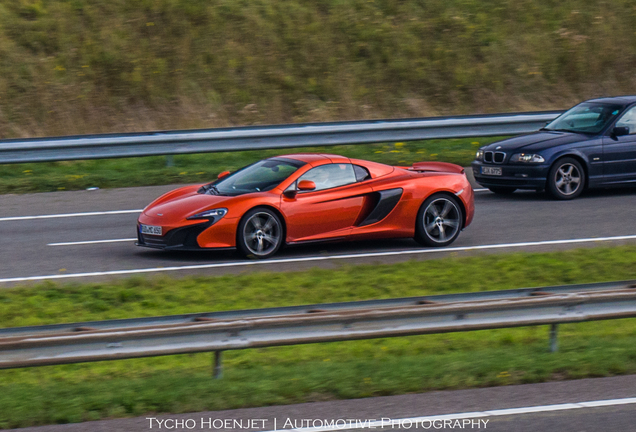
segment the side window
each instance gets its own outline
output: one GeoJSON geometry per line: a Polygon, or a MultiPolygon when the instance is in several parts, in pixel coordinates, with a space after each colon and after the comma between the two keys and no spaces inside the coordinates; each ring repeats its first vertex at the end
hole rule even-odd
{"type": "Polygon", "coordinates": [[[615,125],[615,127],[629,127],[629,134],[636,134],[636,107],[632,107],[632,108],[625,112],[623,116],[619,119],[615,125]]]}
{"type": "Polygon", "coordinates": [[[365,168],[357,165],[353,165],[354,170],[356,178],[356,181],[361,182],[367,180],[371,178],[369,171],[365,168]]]}
{"type": "Polygon", "coordinates": [[[312,169],[300,177],[297,181],[306,180],[313,181],[316,185],[316,191],[338,187],[356,182],[356,177],[352,164],[326,164],[312,169]]]}

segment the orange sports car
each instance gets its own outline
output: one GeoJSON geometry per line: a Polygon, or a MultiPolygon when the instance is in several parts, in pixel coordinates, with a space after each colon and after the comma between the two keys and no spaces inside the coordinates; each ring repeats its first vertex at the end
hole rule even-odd
{"type": "Polygon", "coordinates": [[[330,154],[293,154],[264,159],[232,173],[226,171],[219,174],[217,180],[208,184],[182,187],[160,197],[145,208],[138,220],[138,246],[169,250],[191,250],[236,248],[247,257],[268,258],[285,245],[321,241],[391,238],[413,238],[425,246],[446,246],[452,243],[463,229],[471,223],[474,212],[474,194],[461,166],[440,162],[420,162],[408,167],[397,167],[330,154]]]}

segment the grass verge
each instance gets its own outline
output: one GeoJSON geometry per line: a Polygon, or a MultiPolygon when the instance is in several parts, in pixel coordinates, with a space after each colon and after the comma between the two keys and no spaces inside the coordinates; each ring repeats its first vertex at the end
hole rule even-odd
{"type": "MultiPolygon", "coordinates": [[[[211,355],[201,354],[0,371],[0,427],[6,428],[168,412],[186,412],[396,394],[441,389],[449,389],[636,373],[636,319],[561,326],[559,353],[547,353],[547,328],[538,327],[410,337],[229,352],[224,354],[224,379],[211,380],[211,355]]],[[[371,265],[287,273],[260,273],[218,277],[131,279],[111,283],[73,284],[44,283],[33,287],[8,289],[0,291],[0,323],[2,327],[233,309],[502,289],[636,278],[636,246],[585,249],[554,253],[526,253],[445,259],[387,265],[371,265]]]]}
{"type": "Polygon", "coordinates": [[[501,138],[469,138],[463,139],[417,141],[401,143],[306,148],[216,153],[210,154],[179,155],[173,156],[174,166],[166,167],[166,156],[151,157],[42,163],[0,165],[0,194],[84,189],[90,187],[105,188],[203,182],[212,181],[218,173],[225,170],[234,170],[263,158],[285,153],[310,152],[340,154],[350,157],[398,165],[409,165],[416,161],[433,160],[444,161],[466,166],[473,160],[476,149],[501,138]]]}
{"type": "Polygon", "coordinates": [[[7,0],[0,3],[0,136],[5,137],[152,129],[335,120],[559,108],[596,95],[633,93],[635,81],[631,68],[636,58],[634,29],[636,14],[631,0],[616,0],[609,2],[530,0],[507,1],[491,0],[320,1],[276,0],[196,2],[189,0],[89,0],[58,1],[7,0]]]}

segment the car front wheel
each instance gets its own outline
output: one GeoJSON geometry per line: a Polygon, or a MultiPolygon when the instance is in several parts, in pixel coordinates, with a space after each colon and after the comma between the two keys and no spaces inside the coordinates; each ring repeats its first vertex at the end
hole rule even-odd
{"type": "Polygon", "coordinates": [[[262,259],[267,258],[275,254],[279,249],[283,242],[283,227],[279,217],[273,211],[266,208],[257,208],[251,210],[245,214],[238,226],[237,241],[237,248],[245,257],[262,259]]]}
{"type": "Polygon", "coordinates": [[[417,219],[415,240],[426,246],[435,247],[441,247],[450,245],[458,236],[462,228],[463,220],[463,215],[461,207],[456,198],[446,195],[438,195],[432,196],[425,200],[418,213],[417,219]]]}
{"type": "Polygon", "coordinates": [[[585,178],[583,167],[576,159],[566,157],[557,161],[550,170],[548,178],[547,191],[555,198],[561,200],[567,200],[576,198],[581,194],[584,188],[585,178]]]}

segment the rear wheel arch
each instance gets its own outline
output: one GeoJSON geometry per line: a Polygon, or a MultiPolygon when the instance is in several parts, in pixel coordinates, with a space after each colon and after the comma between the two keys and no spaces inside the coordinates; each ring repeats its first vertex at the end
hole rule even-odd
{"type": "MultiPolygon", "coordinates": [[[[454,242],[465,225],[467,216],[466,209],[462,200],[453,193],[445,192],[439,192],[429,195],[422,203],[418,211],[415,223],[415,240],[419,243],[431,247],[442,247],[447,246],[454,242]],[[430,233],[426,222],[427,218],[433,217],[437,214],[437,210],[432,216],[428,210],[438,199],[444,199],[453,203],[457,209],[451,209],[449,215],[455,214],[456,218],[458,210],[460,214],[458,219],[459,227],[455,224],[449,226],[457,228],[448,239],[444,241],[434,238],[438,235],[442,234],[441,231],[442,226],[439,227],[440,231],[435,235],[435,226],[430,233]]],[[[454,218],[450,218],[441,213],[438,216],[444,217],[440,223],[448,229],[446,221],[451,222],[454,218]]]]}
{"type": "Polygon", "coordinates": [[[426,200],[433,196],[441,195],[445,195],[450,197],[454,199],[459,205],[462,212],[462,230],[466,225],[467,211],[463,201],[460,197],[453,193],[448,191],[442,191],[431,194],[423,200],[421,205],[423,205],[426,200]]]}

